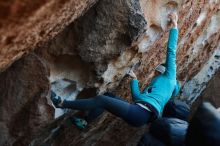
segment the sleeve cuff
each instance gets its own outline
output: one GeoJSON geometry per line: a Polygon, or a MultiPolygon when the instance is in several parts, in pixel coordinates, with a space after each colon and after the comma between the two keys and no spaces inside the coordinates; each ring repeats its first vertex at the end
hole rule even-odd
{"type": "Polygon", "coordinates": [[[132,78],[131,83],[137,83],[140,82],[136,79],[133,79],[132,78]]]}
{"type": "Polygon", "coordinates": [[[174,27],[173,26],[170,30],[170,33],[178,33],[178,28],[174,27]]]}

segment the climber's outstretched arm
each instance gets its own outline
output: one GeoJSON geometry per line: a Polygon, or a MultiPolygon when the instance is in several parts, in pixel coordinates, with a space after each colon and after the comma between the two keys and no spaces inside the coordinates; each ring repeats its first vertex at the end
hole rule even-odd
{"type": "Polygon", "coordinates": [[[172,12],[169,16],[172,22],[173,27],[171,28],[168,41],[167,49],[167,53],[165,67],[166,67],[165,76],[166,74],[168,78],[172,79],[176,79],[176,52],[178,37],[178,33],[177,24],[178,18],[177,14],[173,13],[172,12]]]}
{"type": "Polygon", "coordinates": [[[127,74],[133,78],[130,83],[131,92],[133,101],[135,101],[138,97],[140,95],[139,82],[137,79],[137,77],[133,71],[131,69],[130,72],[127,74]]]}

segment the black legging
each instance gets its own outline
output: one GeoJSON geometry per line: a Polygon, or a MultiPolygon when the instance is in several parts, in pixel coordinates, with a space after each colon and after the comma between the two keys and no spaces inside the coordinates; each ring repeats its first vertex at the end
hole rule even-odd
{"type": "Polygon", "coordinates": [[[95,110],[104,109],[113,114],[121,118],[131,125],[137,127],[141,126],[147,123],[152,115],[152,113],[143,108],[136,104],[131,104],[126,101],[123,100],[118,97],[114,96],[114,97],[102,95],[87,99],[79,99],[72,101],[64,101],[63,104],[62,108],[69,108],[79,110],[95,110]]]}

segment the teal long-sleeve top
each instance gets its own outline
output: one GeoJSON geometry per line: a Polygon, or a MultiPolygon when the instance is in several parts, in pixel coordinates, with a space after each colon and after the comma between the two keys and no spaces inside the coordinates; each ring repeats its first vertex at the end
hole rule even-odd
{"type": "Polygon", "coordinates": [[[166,67],[166,71],[162,74],[153,78],[151,82],[148,87],[145,88],[143,92],[140,92],[139,86],[138,84],[138,80],[131,80],[130,87],[131,85],[131,90],[132,98],[135,103],[142,102],[147,103],[154,107],[161,116],[163,109],[165,105],[174,93],[177,85],[176,74],[176,52],[178,36],[178,30],[177,28],[173,28],[170,30],[167,48],[167,53],[165,67],[166,67]]]}

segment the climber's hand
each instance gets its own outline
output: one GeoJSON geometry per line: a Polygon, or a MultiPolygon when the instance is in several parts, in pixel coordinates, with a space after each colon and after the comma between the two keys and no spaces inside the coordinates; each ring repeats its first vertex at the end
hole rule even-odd
{"type": "Polygon", "coordinates": [[[178,17],[177,13],[173,12],[169,14],[168,17],[169,19],[170,17],[171,22],[173,26],[173,27],[177,27],[178,17]]]}
{"type": "Polygon", "coordinates": [[[133,79],[137,79],[137,77],[133,71],[131,69],[128,73],[128,75],[132,77],[133,79]]]}

